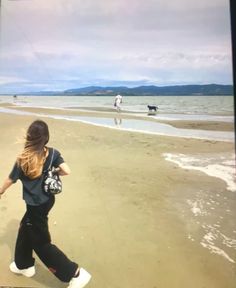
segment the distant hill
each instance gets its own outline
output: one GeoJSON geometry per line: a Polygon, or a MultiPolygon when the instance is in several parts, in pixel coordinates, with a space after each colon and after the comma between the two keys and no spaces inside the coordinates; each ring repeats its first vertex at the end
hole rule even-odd
{"type": "Polygon", "coordinates": [[[165,86],[161,87],[157,86],[141,86],[133,88],[129,88],[121,86],[122,87],[104,87],[94,86],[83,88],[65,90],[64,93],[66,95],[114,95],[118,94],[134,96],[155,96],[161,95],[165,96],[170,95],[183,95],[181,96],[188,95],[233,95],[233,85],[226,85],[210,84],[208,85],[191,85],[169,86],[165,86]]]}
{"type": "Polygon", "coordinates": [[[233,95],[233,85],[208,84],[209,85],[187,85],[165,86],[161,87],[159,86],[142,86],[131,88],[126,87],[122,86],[118,87],[109,87],[91,86],[83,88],[71,89],[63,91],[43,91],[28,93],[24,93],[24,95],[45,95],[82,96],[87,96],[85,95],[94,96],[113,96],[119,94],[126,96],[186,96],[197,95],[201,96],[213,95],[233,95]]]}

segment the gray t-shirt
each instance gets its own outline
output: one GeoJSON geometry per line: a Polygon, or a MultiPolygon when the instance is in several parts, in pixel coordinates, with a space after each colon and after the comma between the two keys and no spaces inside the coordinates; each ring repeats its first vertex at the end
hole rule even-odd
{"type": "MultiPolygon", "coordinates": [[[[15,183],[18,179],[21,180],[23,187],[23,198],[28,205],[37,206],[47,202],[50,196],[45,193],[42,188],[43,184],[43,180],[44,176],[43,172],[42,175],[35,179],[31,179],[24,175],[23,171],[22,170],[16,162],[9,176],[10,179],[15,183]]],[[[58,150],[54,149],[54,153],[52,161],[52,167],[53,167],[57,168],[60,164],[64,163],[64,160],[58,150]]],[[[53,152],[53,148],[47,148],[49,149],[49,153],[47,157],[43,167],[43,171],[47,170],[49,167],[51,160],[53,152]]]]}

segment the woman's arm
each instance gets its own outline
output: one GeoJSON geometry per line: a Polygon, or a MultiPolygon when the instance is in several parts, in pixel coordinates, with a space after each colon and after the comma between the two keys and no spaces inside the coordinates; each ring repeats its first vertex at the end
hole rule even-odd
{"type": "Polygon", "coordinates": [[[2,187],[0,187],[0,197],[1,199],[1,195],[13,184],[13,181],[9,178],[7,178],[3,183],[2,187]]]}
{"type": "Polygon", "coordinates": [[[65,163],[60,164],[58,168],[56,168],[57,173],[61,176],[69,175],[71,171],[70,170],[69,166],[64,162],[65,163]]]}

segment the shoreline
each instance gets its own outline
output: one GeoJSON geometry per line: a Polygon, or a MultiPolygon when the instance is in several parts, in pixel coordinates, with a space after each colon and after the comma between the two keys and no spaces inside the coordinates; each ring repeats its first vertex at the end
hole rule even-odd
{"type": "Polygon", "coordinates": [[[132,119],[148,121],[156,123],[162,123],[170,125],[177,128],[186,129],[202,130],[211,131],[217,131],[234,132],[234,122],[219,121],[213,120],[181,120],[177,119],[177,120],[173,119],[173,120],[156,119],[147,115],[142,115],[145,113],[142,113],[138,116],[131,112],[124,112],[118,113],[114,110],[105,108],[101,110],[99,109],[88,108],[87,110],[79,109],[75,109],[55,108],[35,107],[19,106],[15,105],[6,103],[7,104],[0,104],[0,107],[12,109],[29,112],[43,113],[60,115],[71,116],[80,116],[103,117],[111,118],[132,119]]]}

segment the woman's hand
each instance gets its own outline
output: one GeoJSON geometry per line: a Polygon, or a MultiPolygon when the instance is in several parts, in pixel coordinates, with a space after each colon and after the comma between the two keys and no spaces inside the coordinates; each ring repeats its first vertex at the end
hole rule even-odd
{"type": "Polygon", "coordinates": [[[13,181],[9,178],[7,178],[4,182],[2,186],[1,188],[0,186],[0,199],[1,197],[1,196],[4,192],[5,194],[5,192],[13,183],[13,181]]]}
{"type": "Polygon", "coordinates": [[[2,195],[4,192],[5,192],[1,186],[0,188],[0,199],[2,195]]]}
{"type": "Polygon", "coordinates": [[[69,166],[64,162],[65,163],[60,164],[58,168],[56,168],[56,170],[58,174],[58,175],[62,176],[69,175],[71,171],[70,170],[69,166]]]}

